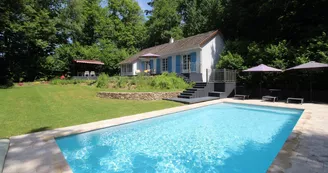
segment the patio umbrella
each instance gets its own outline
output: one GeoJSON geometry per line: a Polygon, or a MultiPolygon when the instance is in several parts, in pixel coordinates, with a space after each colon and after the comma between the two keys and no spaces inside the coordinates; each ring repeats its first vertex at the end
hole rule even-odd
{"type": "Polygon", "coordinates": [[[160,55],[150,53],[146,53],[148,54],[145,54],[139,57],[149,58],[156,57],[160,57],[160,55]]]}
{"type": "MultiPolygon", "coordinates": [[[[242,71],[245,72],[259,72],[261,73],[261,77],[262,79],[263,72],[282,72],[282,70],[267,66],[268,65],[261,64],[259,65],[255,67],[253,67],[242,71]]],[[[262,82],[260,82],[260,95],[262,95],[262,82]]]]}
{"type": "MultiPolygon", "coordinates": [[[[303,64],[287,69],[286,71],[295,70],[306,70],[310,71],[326,68],[328,68],[328,64],[320,63],[314,61],[310,61],[310,62],[303,64]]],[[[310,74],[310,101],[312,101],[312,78],[310,74]]]]}

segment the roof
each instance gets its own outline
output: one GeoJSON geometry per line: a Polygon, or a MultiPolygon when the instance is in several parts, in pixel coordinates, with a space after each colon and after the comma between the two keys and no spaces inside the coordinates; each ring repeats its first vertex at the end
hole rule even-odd
{"type": "Polygon", "coordinates": [[[72,60],[76,63],[91,64],[100,65],[104,65],[104,63],[100,61],[94,60],[72,60]]]}
{"type": "Polygon", "coordinates": [[[214,30],[216,31],[212,31],[185,38],[180,40],[177,40],[173,43],[167,43],[160,45],[141,50],[141,51],[129,58],[125,60],[120,63],[121,64],[133,63],[135,61],[139,59],[139,57],[145,54],[152,53],[150,54],[165,55],[189,49],[194,49],[203,47],[203,46],[211,40],[217,35],[222,33],[218,30],[214,30]]]}

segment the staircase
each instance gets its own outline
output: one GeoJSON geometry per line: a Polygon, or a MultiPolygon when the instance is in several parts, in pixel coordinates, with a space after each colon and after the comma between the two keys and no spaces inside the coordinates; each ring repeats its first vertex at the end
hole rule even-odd
{"type": "Polygon", "coordinates": [[[208,95],[208,93],[211,88],[208,84],[203,82],[199,82],[195,84],[193,88],[189,89],[187,89],[184,91],[179,95],[178,94],[178,98],[184,98],[188,99],[192,98],[207,97],[208,95]]]}
{"type": "Polygon", "coordinates": [[[192,81],[189,79],[190,78],[184,75],[179,73],[179,74],[176,75],[180,77],[187,83],[191,83],[192,81]]]}

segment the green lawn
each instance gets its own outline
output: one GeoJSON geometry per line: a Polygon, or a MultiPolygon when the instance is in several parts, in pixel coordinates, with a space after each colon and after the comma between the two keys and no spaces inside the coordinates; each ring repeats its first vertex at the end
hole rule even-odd
{"type": "Polygon", "coordinates": [[[124,116],[145,112],[173,107],[181,105],[182,104],[166,101],[137,101],[119,100],[101,99],[96,97],[96,92],[101,90],[87,86],[69,85],[65,86],[49,85],[37,85],[35,86],[30,86],[16,87],[9,89],[0,89],[0,128],[1,126],[0,137],[6,137],[38,131],[92,122],[124,116]]]}

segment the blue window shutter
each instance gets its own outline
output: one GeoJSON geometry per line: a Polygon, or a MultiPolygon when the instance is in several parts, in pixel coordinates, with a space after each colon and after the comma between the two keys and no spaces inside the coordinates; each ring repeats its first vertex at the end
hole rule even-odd
{"type": "Polygon", "coordinates": [[[191,72],[196,72],[196,63],[197,59],[196,56],[196,52],[194,52],[190,54],[191,56],[191,72]]]}
{"type": "Polygon", "coordinates": [[[168,62],[167,60],[168,64],[168,72],[172,72],[172,57],[170,57],[172,56],[168,57],[168,62]]]}
{"type": "Polygon", "coordinates": [[[157,65],[156,69],[156,73],[159,74],[160,74],[161,69],[160,68],[160,59],[157,59],[156,67],[157,65]]]}
{"type": "Polygon", "coordinates": [[[153,69],[154,65],[153,67],[153,60],[150,60],[150,64],[148,65],[150,65],[150,69],[153,69]]]}
{"type": "Polygon", "coordinates": [[[176,73],[181,73],[182,66],[181,65],[181,55],[177,55],[176,58],[176,73]]]}
{"type": "Polygon", "coordinates": [[[141,61],[141,72],[144,72],[145,68],[145,63],[141,61]]]}

